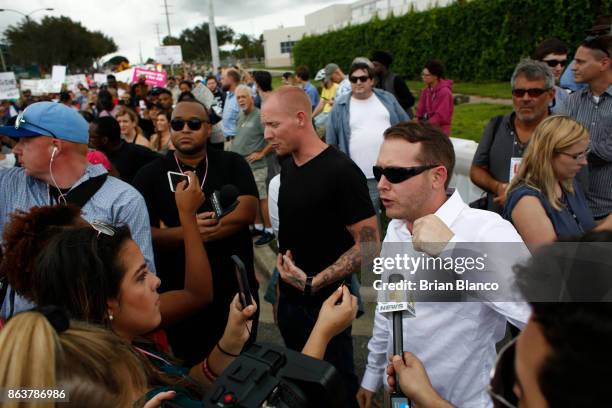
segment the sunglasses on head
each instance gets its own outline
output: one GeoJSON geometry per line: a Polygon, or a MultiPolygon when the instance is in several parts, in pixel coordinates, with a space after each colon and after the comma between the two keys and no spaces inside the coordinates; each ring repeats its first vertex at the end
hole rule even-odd
{"type": "Polygon", "coordinates": [[[92,228],[98,233],[97,235],[99,238],[100,234],[102,234],[111,237],[115,235],[116,231],[114,227],[108,224],[98,221],[93,220],[89,223],[92,228]]]}
{"type": "Polygon", "coordinates": [[[548,91],[550,89],[534,88],[526,89],[514,88],[516,89],[512,89],[512,95],[516,97],[521,98],[527,93],[531,98],[536,98],[542,95],[548,91]]]}
{"type": "Polygon", "coordinates": [[[548,60],[544,60],[543,62],[547,64],[549,67],[553,68],[559,65],[562,67],[565,67],[567,63],[567,59],[563,60],[552,59],[548,60]]]}
{"type": "Polygon", "coordinates": [[[357,83],[358,81],[366,83],[369,79],[371,79],[370,77],[366,75],[360,76],[351,76],[353,75],[349,76],[349,81],[352,83],[357,83]]]}
{"type": "Polygon", "coordinates": [[[378,181],[384,176],[389,182],[393,184],[400,183],[404,181],[420,174],[427,170],[440,166],[438,165],[422,165],[424,166],[404,167],[388,167],[374,166],[373,169],[374,178],[378,181]]]}
{"type": "Polygon", "coordinates": [[[14,128],[18,130],[21,126],[21,125],[26,124],[41,130],[46,134],[47,134],[53,137],[53,138],[57,138],[57,136],[51,131],[40,126],[26,121],[24,117],[24,115],[25,111],[21,111],[18,115],[15,121],[14,128]]]}
{"type": "Polygon", "coordinates": [[[185,123],[190,130],[196,131],[201,129],[203,123],[208,123],[208,121],[204,121],[200,119],[191,119],[186,121],[181,119],[174,119],[170,121],[171,128],[175,131],[180,131],[184,129],[185,123]]]}

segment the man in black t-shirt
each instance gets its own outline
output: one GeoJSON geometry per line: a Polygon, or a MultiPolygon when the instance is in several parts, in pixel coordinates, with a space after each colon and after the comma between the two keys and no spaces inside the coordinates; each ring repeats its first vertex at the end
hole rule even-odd
{"type": "MultiPolygon", "coordinates": [[[[230,302],[239,289],[230,255],[238,255],[245,265],[252,295],[257,303],[258,284],[255,278],[253,263],[253,248],[248,226],[253,223],[258,200],[256,184],[249,166],[241,156],[234,153],[205,148],[211,130],[206,109],[198,102],[179,102],[173,112],[171,124],[171,140],[176,150],[144,167],[135,177],[134,184],[145,198],[151,222],[156,264],[162,292],[184,287],[184,251],[182,247],[183,236],[173,193],[170,189],[167,175],[167,171],[178,172],[193,171],[199,176],[206,200],[198,212],[198,226],[208,254],[213,276],[213,303],[205,309],[167,328],[169,341],[176,356],[183,360],[186,366],[191,366],[203,360],[215,346],[222,336],[227,320],[230,302]],[[235,210],[220,220],[214,219],[209,197],[227,183],[235,185],[239,191],[239,204],[235,210]]],[[[251,341],[256,338],[258,314],[256,315],[251,333],[251,341]]]]}
{"type": "MultiPolygon", "coordinates": [[[[369,196],[366,178],[357,165],[344,154],[320,140],[312,126],[310,100],[301,88],[286,86],[270,94],[262,109],[262,120],[265,126],[265,138],[280,155],[292,155],[283,163],[278,201],[279,215],[279,254],[277,266],[280,273],[278,309],[278,324],[286,345],[295,350],[301,350],[316,321],[322,302],[342,284],[350,285],[351,275],[359,270],[363,261],[378,255],[379,236],[375,214],[369,196]]],[[[356,405],[357,379],[354,370],[351,327],[332,339],[327,348],[325,359],[334,365],[342,375],[352,407],[356,405]]]]}
{"type": "Polygon", "coordinates": [[[161,157],[159,154],[146,147],[132,143],[128,143],[121,138],[121,130],[119,124],[113,117],[108,116],[95,119],[89,126],[89,131],[90,145],[94,148],[104,153],[108,158],[112,165],[119,174],[119,178],[129,184],[132,184],[134,177],[138,171],[148,163],[161,157]]]}

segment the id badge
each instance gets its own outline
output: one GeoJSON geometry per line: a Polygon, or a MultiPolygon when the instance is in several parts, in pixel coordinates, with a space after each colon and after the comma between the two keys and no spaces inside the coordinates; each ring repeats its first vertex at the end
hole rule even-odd
{"type": "Polygon", "coordinates": [[[518,172],[521,163],[523,158],[521,157],[512,157],[510,161],[509,175],[508,182],[511,182],[518,172]]]}

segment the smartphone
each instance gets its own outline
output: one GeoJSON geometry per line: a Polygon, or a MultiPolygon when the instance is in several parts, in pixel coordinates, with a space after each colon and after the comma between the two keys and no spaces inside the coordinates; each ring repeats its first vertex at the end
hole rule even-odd
{"type": "Polygon", "coordinates": [[[176,186],[182,181],[187,181],[187,184],[189,184],[190,180],[189,176],[181,173],[168,171],[167,174],[171,192],[176,192],[176,186]]]}
{"type": "Polygon", "coordinates": [[[239,290],[239,295],[241,303],[244,308],[254,303],[253,302],[248,281],[245,265],[237,255],[232,255],[231,258],[235,266],[235,270],[236,278],[238,282],[239,290]]]}

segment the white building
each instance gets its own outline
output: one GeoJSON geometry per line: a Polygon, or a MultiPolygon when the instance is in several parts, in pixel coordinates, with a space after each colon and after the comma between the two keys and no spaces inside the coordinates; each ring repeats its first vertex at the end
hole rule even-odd
{"type": "Polygon", "coordinates": [[[296,42],[302,38],[307,31],[306,26],[300,26],[296,27],[289,27],[270,30],[266,30],[263,32],[264,42],[264,47],[265,63],[266,67],[275,67],[292,66],[293,64],[291,54],[293,46],[296,42]]]}
{"type": "Polygon", "coordinates": [[[351,4],[335,4],[306,15],[304,26],[283,28],[263,31],[264,42],[265,62],[267,67],[293,66],[291,51],[294,43],[298,41],[306,34],[312,35],[321,34],[340,29],[346,26],[368,22],[376,15],[380,18],[385,18],[392,13],[396,16],[405,14],[412,10],[420,11],[439,6],[446,6],[455,0],[359,0],[351,4]]]}

